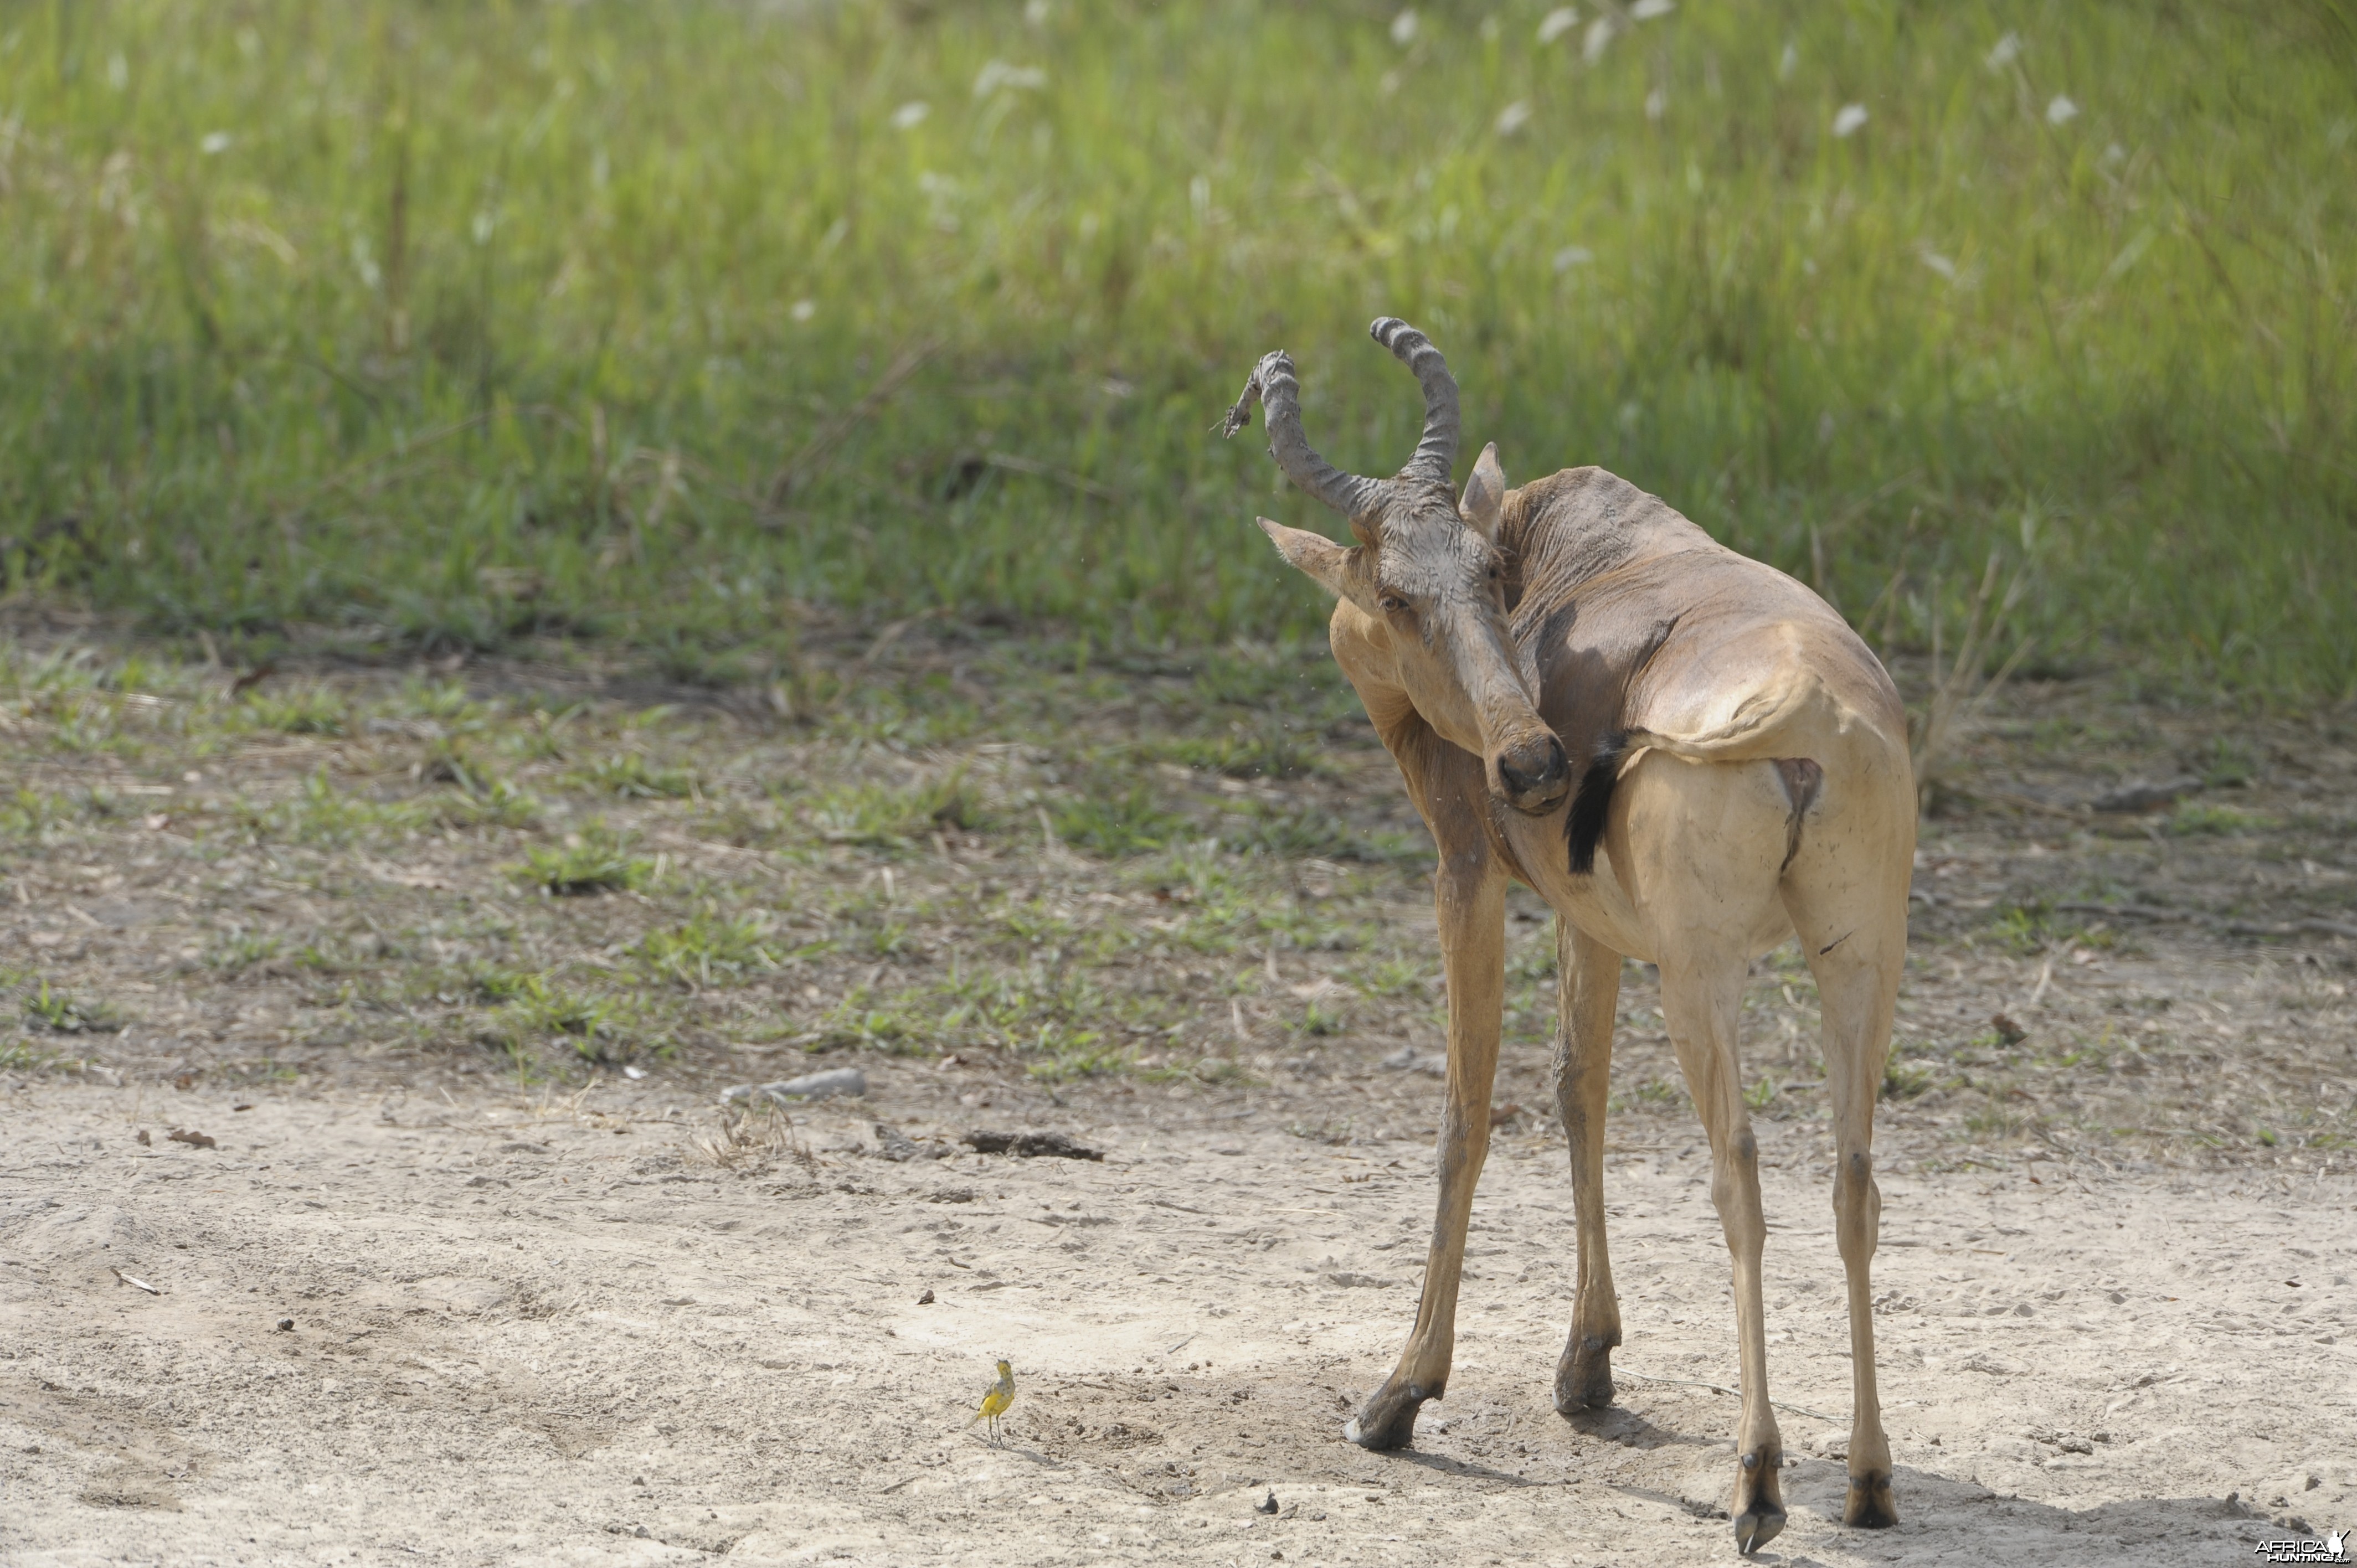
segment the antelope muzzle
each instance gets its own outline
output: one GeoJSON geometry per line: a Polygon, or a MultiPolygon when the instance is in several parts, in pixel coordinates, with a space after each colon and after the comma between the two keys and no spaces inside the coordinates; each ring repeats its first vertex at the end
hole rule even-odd
{"type": "Polygon", "coordinates": [[[1539,730],[1501,748],[1491,759],[1491,789],[1496,797],[1517,811],[1542,816],[1560,806],[1569,793],[1571,779],[1567,758],[1558,738],[1549,730],[1539,730]]]}

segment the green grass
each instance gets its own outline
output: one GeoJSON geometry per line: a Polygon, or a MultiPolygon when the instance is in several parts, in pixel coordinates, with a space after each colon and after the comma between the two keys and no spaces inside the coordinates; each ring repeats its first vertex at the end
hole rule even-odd
{"type": "Polygon", "coordinates": [[[1917,1098],[1938,1085],[1938,1074],[1935,1068],[1908,1059],[1908,1052],[1901,1042],[1894,1040],[1887,1057],[1880,1094],[1882,1100],[1904,1100],[1917,1098]]]}
{"type": "Polygon", "coordinates": [[[628,854],[628,840],[601,822],[590,823],[555,847],[534,846],[527,849],[525,861],[512,870],[520,880],[554,897],[576,897],[630,890],[643,886],[652,876],[653,862],[628,854]]]}
{"type": "Polygon", "coordinates": [[[962,769],[905,787],[873,784],[845,784],[821,790],[806,807],[805,819],[812,831],[825,843],[888,848],[933,831],[945,824],[972,828],[980,821],[980,805],[962,769]]]}
{"type": "Polygon", "coordinates": [[[248,716],[257,727],[292,734],[312,734],[334,736],[347,734],[351,719],[347,704],[334,693],[313,687],[281,693],[259,694],[249,697],[243,704],[248,716]]]}
{"type": "Polygon", "coordinates": [[[1159,807],[1151,785],[1142,780],[1122,785],[1114,775],[1104,774],[1082,783],[1081,795],[1061,806],[1053,818],[1054,832],[1062,842],[1109,856],[1136,855],[1163,846],[1185,831],[1186,822],[1159,807]]]}
{"type": "Polygon", "coordinates": [[[754,971],[776,971],[787,948],[773,933],[771,921],[759,912],[732,917],[707,910],[680,925],[648,933],[636,946],[635,952],[655,974],[691,988],[737,983],[754,971]]]}
{"type": "Polygon", "coordinates": [[[203,952],[203,961],[211,968],[230,973],[236,973],[278,957],[285,947],[284,940],[274,935],[232,929],[230,932],[216,939],[203,952]]]}
{"type": "Polygon", "coordinates": [[[1251,440],[1222,445],[1206,429],[1265,349],[1297,353],[1314,439],[1345,465],[1388,472],[1413,445],[1410,384],[1363,339],[1369,317],[1396,311],[1432,330],[1465,381],[1469,451],[1494,437],[1516,477],[1598,461],[1661,493],[1723,537],[1816,583],[1886,645],[1921,642],[1939,600],[1953,616],[1992,546],[2037,555],[2029,625],[2057,658],[2132,660],[2141,673],[2320,699],[2357,690],[2346,585],[2357,577],[2357,338],[2350,250],[2357,203],[2357,72],[2347,0],[2224,7],[1876,3],[1686,5],[1586,48],[1587,23],[1541,45],[1545,0],[1426,7],[1403,44],[1393,6],[1080,5],[483,4],[85,0],[0,8],[0,566],[14,585],[264,642],[307,625],[361,642],[479,648],[533,633],[621,634],[660,650],[680,680],[770,679],[795,702],[788,600],[1062,620],[1115,644],[1302,631],[1324,608],[1249,528],[1254,510],[1311,521],[1251,440]]]}
{"type": "Polygon", "coordinates": [[[125,1019],[116,1008],[102,1000],[78,999],[60,992],[53,992],[45,979],[25,1001],[26,1018],[50,1031],[62,1034],[118,1033],[125,1026],[125,1019]]]}
{"type": "Polygon", "coordinates": [[[2275,825],[2268,817],[2222,803],[2193,800],[2180,800],[2165,822],[2168,832],[2179,836],[2208,835],[2236,836],[2263,830],[2275,825]]]}
{"type": "Polygon", "coordinates": [[[608,756],[582,769],[579,778],[586,786],[604,793],[636,799],[684,798],[695,793],[695,781],[692,770],[651,764],[644,755],[634,751],[608,756]]]}
{"type": "Polygon", "coordinates": [[[477,1031],[479,1040],[520,1058],[534,1046],[550,1042],[562,1043],[584,1061],[602,1064],[629,1060],[641,1044],[631,1026],[630,1010],[624,1000],[567,986],[544,974],[482,970],[475,977],[475,991],[482,1000],[497,1002],[477,1031]]]}

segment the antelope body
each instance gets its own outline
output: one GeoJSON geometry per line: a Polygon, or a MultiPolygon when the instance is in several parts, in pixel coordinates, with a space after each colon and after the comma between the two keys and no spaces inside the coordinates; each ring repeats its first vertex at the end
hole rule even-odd
{"type": "Polygon", "coordinates": [[[1416,373],[1427,405],[1423,442],[1399,475],[1378,481],[1335,469],[1302,436],[1293,364],[1281,351],[1264,358],[1225,424],[1231,435],[1265,403],[1273,456],[1293,481],[1348,518],[1357,547],[1260,520],[1279,552],[1336,595],[1330,641],[1437,843],[1436,898],[1448,1000],[1448,1059],[1437,1218],[1416,1321],[1396,1366],[1344,1431],[1373,1450],[1407,1444],[1419,1406],[1446,1390],[1469,1207],[1486,1151],[1502,1007],[1504,894],[1510,877],[1535,889],[1557,912],[1561,1011],[1555,1086],[1569,1146],[1578,1247],[1575,1314],[1553,1393],[1564,1415],[1612,1400],[1609,1353],[1622,1337],[1608,1256],[1601,1182],[1609,1058],[1623,955],[1658,965],[1665,1025],[1712,1151],[1712,1195],[1732,1257],[1742,1394],[1731,1517],[1738,1547],[1748,1554],[1782,1529],[1781,1438],[1768,1395],[1760,1269],[1765,1230],[1736,1035],[1749,961],[1795,936],[1821,990],[1825,1079],[1838,1152],[1832,1196],[1847,1288],[1854,1381],[1846,1522],[1879,1527],[1897,1521],[1876,1385],[1869,1279],[1880,1207],[1871,1163],[1872,1120],[1903,962],[1916,806],[1902,706],[1880,662],[1820,598],[1784,575],[1721,546],[1661,500],[1596,467],[1571,469],[1511,490],[1490,446],[1458,498],[1448,485],[1458,436],[1457,387],[1437,350],[1405,322],[1383,318],[1372,334],[1416,373]]]}

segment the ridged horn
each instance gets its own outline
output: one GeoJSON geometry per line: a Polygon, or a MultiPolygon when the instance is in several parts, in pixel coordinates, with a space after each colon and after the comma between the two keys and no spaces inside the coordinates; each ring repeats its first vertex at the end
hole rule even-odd
{"type": "Polygon", "coordinates": [[[1401,472],[1403,476],[1448,484],[1460,435],[1458,389],[1441,354],[1422,332],[1398,318],[1382,317],[1371,324],[1371,336],[1415,373],[1426,403],[1426,422],[1416,451],[1401,472]]]}
{"type": "Polygon", "coordinates": [[[1348,519],[1370,509],[1381,489],[1382,482],[1346,472],[1328,462],[1308,445],[1302,429],[1295,367],[1288,355],[1280,349],[1264,357],[1220,427],[1223,436],[1231,437],[1250,424],[1252,405],[1257,400],[1265,405],[1270,453],[1292,483],[1348,519]]]}

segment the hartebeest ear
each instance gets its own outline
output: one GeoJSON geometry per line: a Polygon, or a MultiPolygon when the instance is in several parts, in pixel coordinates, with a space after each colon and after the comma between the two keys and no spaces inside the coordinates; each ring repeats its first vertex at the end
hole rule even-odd
{"type": "Polygon", "coordinates": [[[1475,465],[1459,502],[1459,514],[1466,523],[1494,543],[1502,517],[1502,503],[1507,486],[1494,443],[1486,445],[1475,465]]]}
{"type": "Polygon", "coordinates": [[[1255,520],[1286,560],[1317,580],[1336,596],[1357,599],[1348,573],[1354,552],[1318,533],[1290,528],[1264,518],[1255,520]]]}

